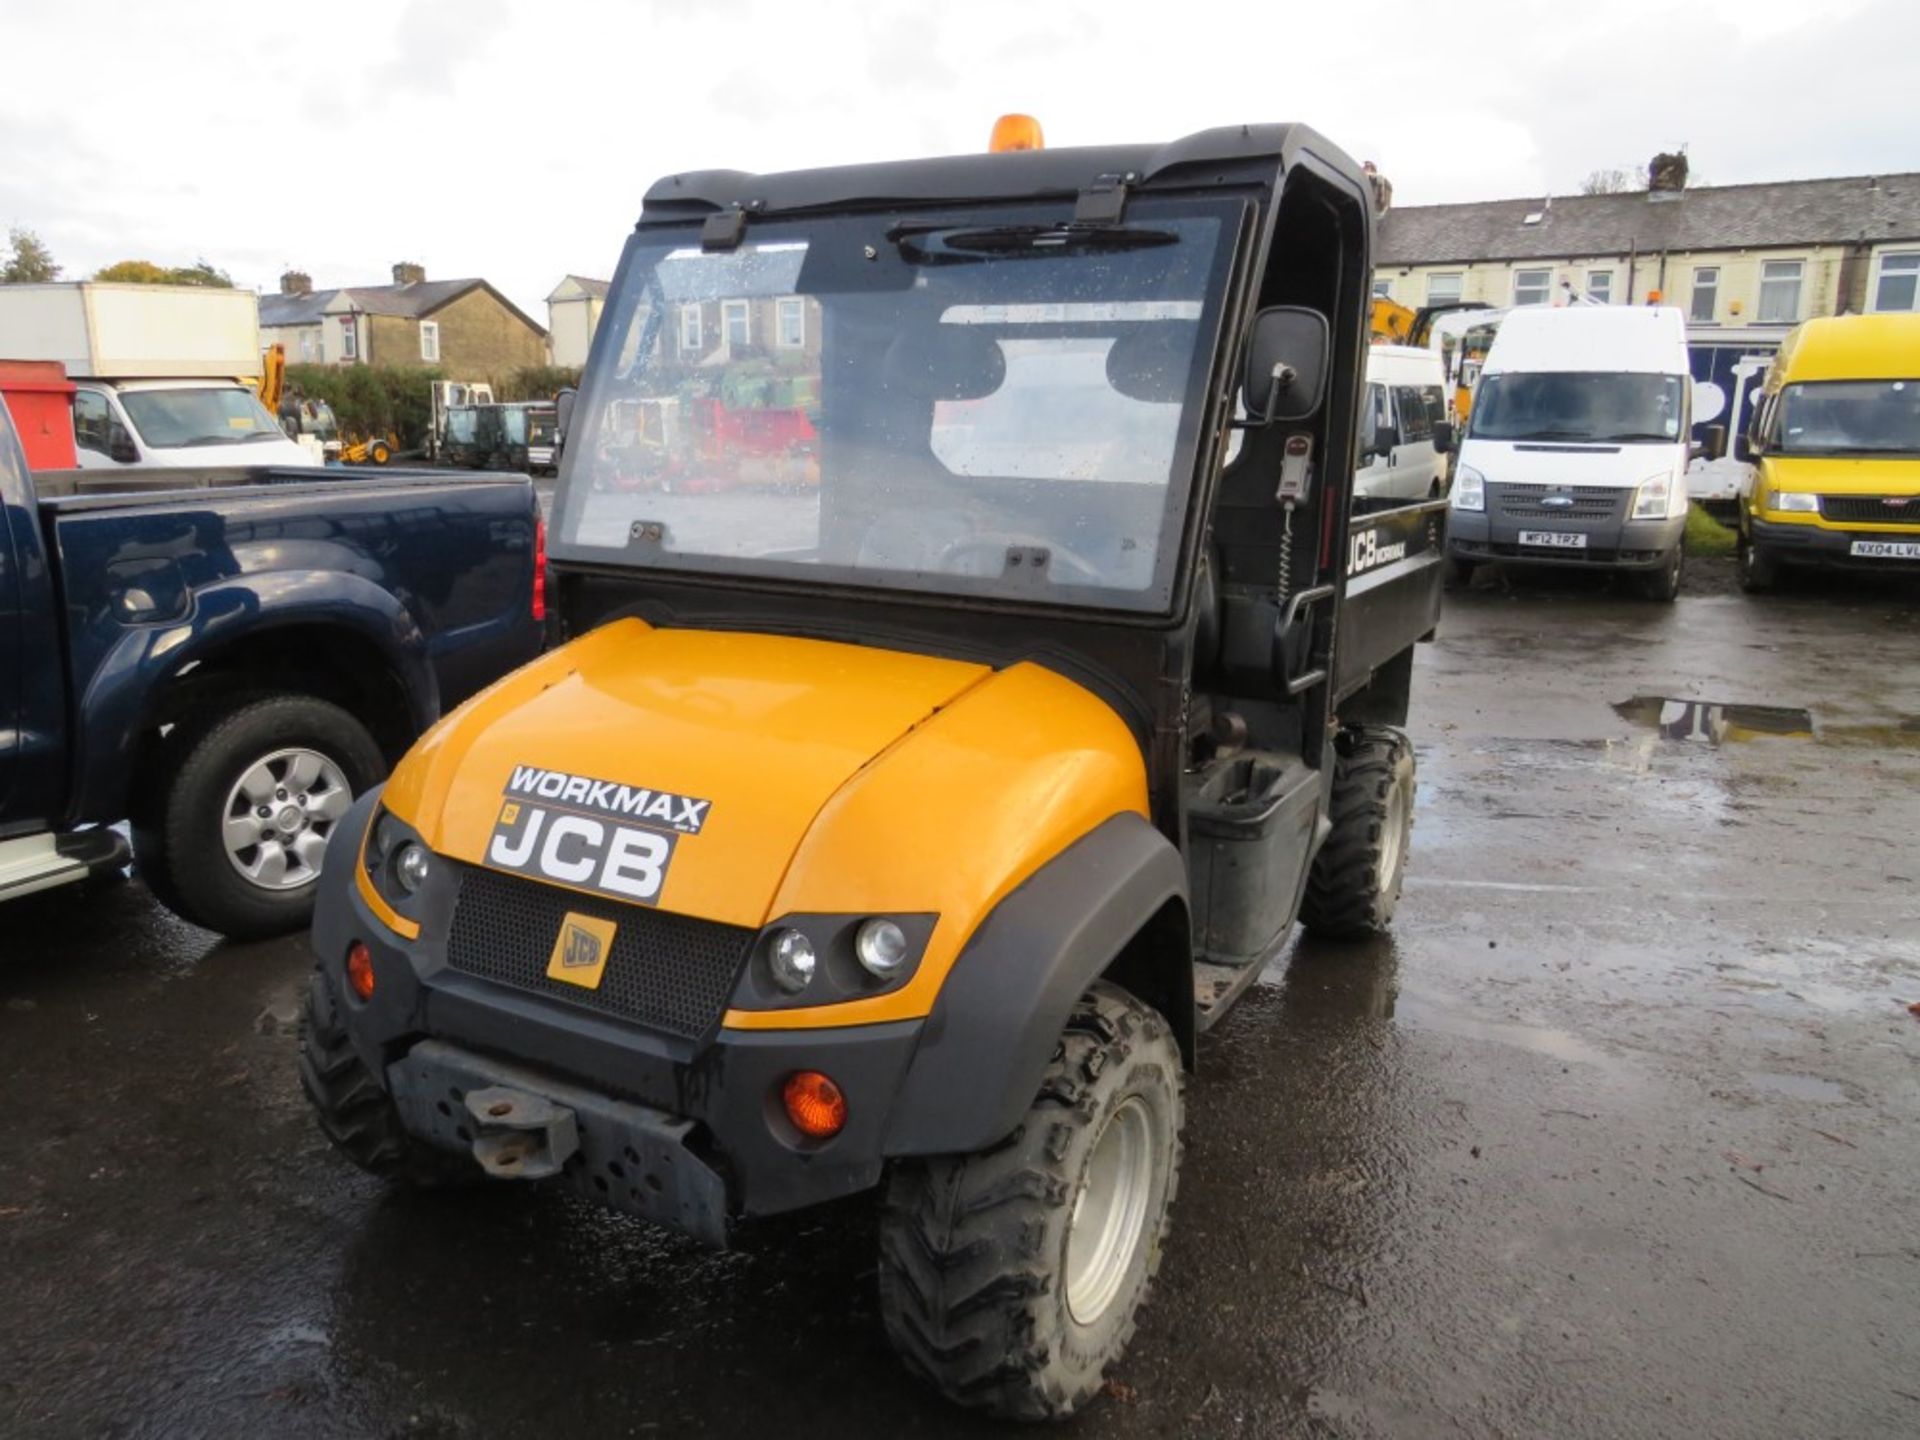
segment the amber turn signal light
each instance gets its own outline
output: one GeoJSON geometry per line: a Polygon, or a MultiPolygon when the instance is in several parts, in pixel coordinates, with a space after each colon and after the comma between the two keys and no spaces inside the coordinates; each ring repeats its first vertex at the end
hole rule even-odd
{"type": "Polygon", "coordinates": [[[811,1139],[824,1140],[837,1135],[845,1126],[849,1111],[844,1094],[833,1080],[820,1072],[804,1071],[790,1075],[783,1088],[783,1102],[788,1117],[798,1131],[811,1139]]]}
{"type": "Polygon", "coordinates": [[[350,946],[347,956],[346,971],[349,984],[355,994],[363,1001],[370,999],[375,990],[375,977],[371,953],[367,943],[357,940],[350,946]]]}

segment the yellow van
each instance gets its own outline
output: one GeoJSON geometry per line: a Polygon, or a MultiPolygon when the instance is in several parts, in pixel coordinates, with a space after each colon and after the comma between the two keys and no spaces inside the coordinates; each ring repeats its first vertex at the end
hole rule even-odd
{"type": "Polygon", "coordinates": [[[1739,555],[1744,589],[1763,592],[1776,584],[1786,565],[1844,566],[1870,570],[1920,570],[1920,314],[1874,314],[1808,320],[1789,334],[1774,361],[1739,456],[1755,465],[1754,480],[1740,518],[1739,555]]]}

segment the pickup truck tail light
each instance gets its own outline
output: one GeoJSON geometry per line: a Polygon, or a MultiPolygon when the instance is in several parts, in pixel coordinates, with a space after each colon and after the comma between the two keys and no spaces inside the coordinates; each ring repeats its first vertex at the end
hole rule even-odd
{"type": "Polygon", "coordinates": [[[531,595],[531,616],[536,620],[545,621],[547,613],[547,560],[546,523],[544,519],[537,519],[534,552],[534,564],[531,595]]]}

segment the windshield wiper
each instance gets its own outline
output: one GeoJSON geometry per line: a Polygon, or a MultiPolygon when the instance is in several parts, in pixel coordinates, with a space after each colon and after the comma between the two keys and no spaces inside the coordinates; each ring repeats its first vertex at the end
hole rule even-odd
{"type": "Polygon", "coordinates": [[[189,438],[175,443],[175,448],[182,448],[200,445],[238,443],[243,437],[227,433],[216,433],[189,438]]]}
{"type": "Polygon", "coordinates": [[[1614,443],[1647,441],[1669,443],[1679,443],[1680,436],[1651,432],[1624,432],[1603,437],[1605,441],[1614,443]]]}
{"type": "Polygon", "coordinates": [[[1179,235],[1168,231],[1120,225],[1090,225],[1068,222],[971,228],[931,223],[902,222],[890,228],[887,235],[908,262],[926,264],[973,263],[992,256],[1040,256],[1079,250],[1120,251],[1149,248],[1178,243],[1179,235]]]}
{"type": "Polygon", "coordinates": [[[1585,443],[1604,443],[1601,439],[1587,432],[1567,429],[1548,429],[1522,434],[1502,436],[1484,435],[1477,438],[1500,439],[1512,442],[1547,441],[1551,440],[1574,441],[1585,443]]]}

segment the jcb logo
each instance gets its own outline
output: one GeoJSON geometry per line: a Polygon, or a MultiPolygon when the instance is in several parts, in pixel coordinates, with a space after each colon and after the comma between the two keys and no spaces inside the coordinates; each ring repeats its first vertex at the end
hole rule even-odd
{"type": "Polygon", "coordinates": [[[1404,558],[1407,550],[1406,542],[1382,543],[1379,530],[1370,529],[1356,534],[1351,538],[1348,571],[1349,576],[1360,574],[1377,567],[1404,558]]]}
{"type": "Polygon", "coordinates": [[[489,866],[611,896],[621,900],[657,905],[676,843],[683,836],[698,836],[709,817],[711,800],[521,765],[512,770],[484,859],[489,866]]]}
{"type": "Polygon", "coordinates": [[[577,924],[568,924],[563,930],[561,964],[565,968],[575,968],[596,965],[601,958],[602,946],[598,938],[577,924]]]}
{"type": "Polygon", "coordinates": [[[549,979],[591,990],[598,989],[603,978],[616,931],[614,922],[575,912],[569,912],[564,916],[550,955],[546,973],[549,979]]]}

